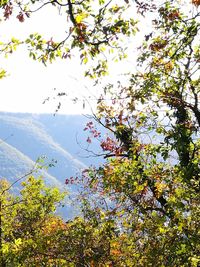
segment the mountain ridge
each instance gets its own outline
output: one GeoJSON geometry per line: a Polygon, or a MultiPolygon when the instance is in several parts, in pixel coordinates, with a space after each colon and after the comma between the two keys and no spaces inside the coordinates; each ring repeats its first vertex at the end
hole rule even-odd
{"type": "MultiPolygon", "coordinates": [[[[30,167],[31,164],[36,161],[38,157],[45,155],[49,159],[53,159],[58,162],[55,168],[49,168],[48,172],[51,177],[46,180],[54,180],[53,176],[58,182],[63,184],[66,178],[81,172],[82,169],[87,168],[89,160],[85,159],[81,159],[77,156],[77,152],[80,148],[77,143],[76,139],[77,131],[80,135],[82,140],[86,140],[86,134],[83,130],[87,120],[85,117],[77,115],[58,115],[54,116],[50,114],[12,113],[4,112],[0,112],[0,139],[1,137],[0,146],[1,159],[0,168],[0,176],[2,177],[7,174],[9,180],[15,173],[14,168],[16,168],[19,172],[19,164],[16,163],[18,159],[21,165],[30,167]],[[16,167],[11,167],[12,163],[16,167]],[[6,167],[6,163],[10,167],[6,167]],[[16,156],[11,157],[12,154],[16,156]],[[4,171],[7,168],[7,172],[4,171]]],[[[17,170],[15,175],[18,175],[17,170]]]]}

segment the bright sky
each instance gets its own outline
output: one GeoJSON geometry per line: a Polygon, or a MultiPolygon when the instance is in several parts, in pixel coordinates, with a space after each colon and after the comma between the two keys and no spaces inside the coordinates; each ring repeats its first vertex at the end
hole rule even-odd
{"type": "MultiPolygon", "coordinates": [[[[46,67],[42,65],[42,63],[35,62],[28,57],[28,52],[24,52],[24,47],[20,48],[6,59],[1,56],[1,67],[7,70],[8,77],[0,80],[0,111],[21,112],[54,112],[59,99],[55,99],[54,102],[52,97],[56,95],[56,92],[52,89],[57,88],[58,91],[66,90],[67,92],[71,91],[71,98],[77,94],[77,90],[80,97],[81,93],[84,96],[88,94],[86,87],[86,82],[83,78],[83,73],[81,70],[82,67],[79,60],[75,58],[71,60],[58,60],[46,67]],[[47,101],[45,105],[41,103],[49,96],[52,96],[51,101],[47,101]]],[[[46,8],[35,14],[23,23],[19,23],[16,19],[11,19],[0,25],[1,28],[0,39],[5,39],[14,36],[17,38],[22,38],[29,35],[30,33],[38,32],[45,36],[48,38],[55,36],[62,39],[64,35],[64,26],[66,23],[66,16],[59,16],[56,10],[46,8]]],[[[67,101],[63,99],[62,113],[79,113],[83,112],[82,103],[74,105],[71,100],[67,101]]],[[[89,83],[87,86],[91,86],[89,83]]]]}
{"type": "MultiPolygon", "coordinates": [[[[0,68],[7,69],[8,77],[0,80],[0,111],[19,112],[32,112],[37,113],[48,112],[53,113],[56,109],[59,99],[52,100],[56,93],[53,89],[57,88],[58,91],[65,91],[71,95],[68,99],[62,99],[62,109],[58,112],[71,114],[86,113],[90,111],[90,107],[86,105],[86,109],[83,110],[83,102],[81,101],[77,104],[73,104],[71,99],[77,96],[86,97],[91,94],[98,96],[100,88],[92,86],[93,82],[88,80],[83,77],[83,67],[80,63],[80,59],[75,57],[71,60],[58,60],[46,67],[41,63],[35,62],[29,58],[27,51],[22,47],[6,59],[0,56],[0,68]],[[42,104],[47,97],[51,97],[47,104],[42,104]]],[[[65,32],[67,25],[66,19],[66,14],[62,16],[58,14],[58,10],[54,8],[46,6],[46,7],[31,15],[31,19],[26,19],[24,23],[20,23],[17,19],[12,18],[5,22],[0,22],[0,41],[15,37],[21,39],[25,38],[31,33],[38,32],[48,39],[55,36],[55,40],[63,40],[66,34],[65,32]]],[[[141,38],[144,34],[144,31],[150,31],[150,20],[146,18],[141,23],[139,27],[142,31],[133,39],[131,60],[117,64],[113,64],[109,75],[109,79],[116,80],[116,75],[134,68],[135,55],[134,48],[139,46],[141,38]]],[[[131,14],[135,19],[135,14],[131,14]]]]}
{"type": "MultiPolygon", "coordinates": [[[[67,100],[62,99],[62,109],[58,112],[63,113],[73,114],[90,112],[90,107],[86,105],[86,109],[83,110],[83,102],[81,101],[77,104],[73,104],[70,99],[78,95],[85,97],[92,93],[96,96],[98,95],[99,89],[92,86],[93,82],[86,80],[83,76],[83,67],[80,63],[80,59],[75,57],[71,60],[59,60],[46,67],[42,65],[42,63],[35,62],[28,57],[28,52],[24,52],[24,47],[20,48],[6,59],[1,56],[1,62],[0,67],[5,68],[9,76],[0,80],[0,111],[19,112],[32,112],[37,113],[54,112],[59,101],[57,98],[53,101],[53,97],[57,93],[52,89],[57,88],[58,91],[65,91],[70,92],[71,97],[67,100]],[[41,104],[47,97],[51,97],[49,101],[45,104],[41,104]]],[[[64,25],[67,25],[66,16],[59,16],[56,9],[45,7],[45,8],[34,14],[33,13],[30,19],[26,19],[24,23],[20,23],[14,18],[4,22],[0,22],[1,31],[0,34],[0,41],[13,36],[20,39],[27,37],[31,33],[38,32],[48,39],[55,36],[61,40],[65,38],[65,29],[64,25]]],[[[133,68],[133,62],[126,62],[122,63],[113,65],[109,77],[115,76],[122,71],[130,70],[130,67],[133,68]]],[[[144,30],[144,23],[142,27],[144,30]]]]}

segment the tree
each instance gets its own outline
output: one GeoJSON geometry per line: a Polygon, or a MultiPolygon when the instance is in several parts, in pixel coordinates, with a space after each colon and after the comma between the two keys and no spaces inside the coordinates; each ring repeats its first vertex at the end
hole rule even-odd
{"type": "MultiPolygon", "coordinates": [[[[57,240],[62,244],[60,248],[62,256],[69,266],[189,266],[198,267],[200,263],[200,227],[199,223],[200,211],[199,184],[200,167],[199,163],[200,147],[199,136],[200,118],[199,95],[199,71],[200,53],[199,38],[200,24],[199,1],[193,0],[188,6],[189,11],[178,1],[164,1],[157,6],[152,5],[147,2],[135,1],[140,12],[144,15],[149,11],[154,11],[152,32],[146,35],[137,60],[137,70],[129,73],[126,77],[126,83],[119,81],[104,88],[104,93],[98,100],[97,111],[94,115],[96,121],[105,127],[110,134],[103,139],[90,122],[86,128],[94,138],[98,138],[106,161],[99,167],[85,170],[79,182],[83,187],[83,216],[68,223],[57,240]],[[66,250],[66,243],[71,240],[71,249],[66,250]]],[[[69,30],[66,39],[59,42],[52,39],[46,41],[38,34],[33,34],[24,41],[29,47],[31,57],[46,63],[58,57],[69,58],[73,49],[80,51],[80,60],[86,64],[89,58],[94,59],[95,66],[86,71],[86,75],[92,78],[101,77],[107,73],[107,63],[104,58],[114,51],[119,59],[124,58],[125,39],[134,35],[137,30],[136,21],[127,13],[134,6],[128,1],[122,1],[122,7],[114,1],[98,1],[98,7],[91,1],[69,1],[65,3],[54,1],[44,3],[35,10],[51,5],[65,9],[69,18],[69,30]]],[[[20,22],[34,12],[33,8],[40,3],[32,1],[25,7],[21,2],[17,5],[21,12],[17,15],[20,22]]],[[[9,44],[2,44],[2,52],[9,53],[21,41],[13,39],[9,44]]],[[[1,5],[6,12],[3,17],[8,18],[12,12],[12,3],[6,1],[1,5]]]]}
{"type": "MultiPolygon", "coordinates": [[[[113,213],[120,226],[121,235],[127,235],[124,248],[125,257],[120,266],[199,266],[200,258],[199,234],[200,230],[199,218],[200,212],[199,206],[200,202],[199,194],[200,190],[199,139],[200,116],[199,97],[199,66],[200,48],[198,43],[200,30],[198,6],[200,1],[192,1],[198,9],[190,15],[180,4],[173,1],[166,1],[158,10],[158,16],[154,21],[154,28],[152,32],[145,36],[145,40],[140,49],[141,53],[138,58],[138,72],[130,73],[128,86],[118,80],[118,89],[113,84],[105,88],[105,94],[99,102],[95,120],[109,130],[111,135],[101,140],[101,146],[104,152],[104,157],[108,160],[101,167],[88,170],[84,172],[85,190],[90,194],[103,194],[105,202],[109,198],[111,202],[110,206],[98,204],[108,214],[113,213]]],[[[94,133],[93,125],[86,129],[94,133]]]]}
{"type": "Polygon", "coordinates": [[[1,195],[0,234],[0,247],[1,251],[0,258],[2,267],[17,266],[58,266],[62,267],[69,266],[73,267],[90,266],[104,266],[114,261],[118,251],[116,248],[117,244],[115,240],[116,236],[115,229],[115,221],[105,219],[104,214],[97,210],[93,212],[88,205],[87,201],[85,201],[84,217],[77,217],[66,222],[55,213],[56,208],[65,195],[56,188],[49,188],[45,186],[42,179],[30,176],[23,182],[19,197],[9,192],[10,184],[5,180],[1,180],[1,195]]]}
{"type": "MultiPolygon", "coordinates": [[[[24,40],[20,40],[14,37],[9,40],[2,40],[0,46],[1,53],[8,55],[17,49],[18,46],[24,45],[28,48],[30,57],[41,62],[46,65],[49,62],[51,62],[57,58],[69,60],[73,54],[78,52],[80,59],[83,64],[86,64],[91,57],[93,59],[98,58],[95,62],[94,67],[86,72],[86,75],[93,78],[107,74],[107,70],[106,49],[117,58],[122,58],[125,56],[125,52],[121,45],[119,44],[124,36],[130,36],[136,32],[136,21],[131,18],[127,19],[123,14],[130,6],[127,0],[119,4],[115,1],[108,1],[100,0],[95,2],[90,0],[82,1],[67,0],[66,2],[56,0],[43,2],[44,1],[30,1],[26,2],[22,1],[15,2],[6,0],[1,2],[0,6],[2,10],[2,20],[7,20],[14,16],[19,22],[23,23],[37,12],[50,6],[52,8],[57,9],[64,14],[66,14],[66,25],[63,25],[63,30],[66,36],[63,40],[56,40],[50,37],[47,41],[38,33],[31,33],[29,37],[25,38],[24,40]]],[[[5,75],[5,71],[2,70],[0,78],[5,75]]]]}
{"type": "Polygon", "coordinates": [[[22,188],[19,196],[9,193],[10,186],[7,181],[1,180],[1,206],[0,223],[1,234],[0,238],[1,250],[1,266],[35,266],[38,262],[43,263],[48,262],[49,259],[58,260],[54,255],[48,255],[48,240],[44,234],[43,228],[54,219],[55,220],[60,220],[54,214],[57,206],[64,196],[58,189],[45,187],[44,183],[41,179],[31,176],[27,178],[27,180],[22,182],[22,188]]]}

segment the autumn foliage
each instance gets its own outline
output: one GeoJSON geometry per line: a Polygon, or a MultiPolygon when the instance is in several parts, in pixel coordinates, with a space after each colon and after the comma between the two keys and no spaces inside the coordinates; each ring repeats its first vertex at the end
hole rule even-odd
{"type": "Polygon", "coordinates": [[[192,3],[196,6],[198,7],[200,5],[200,1],[198,0],[192,0],[192,3]]]}
{"type": "MultiPolygon", "coordinates": [[[[92,78],[99,87],[103,78],[109,73],[110,61],[114,64],[119,61],[128,58],[132,63],[129,72],[118,76],[115,81],[104,86],[100,96],[97,96],[97,105],[92,117],[83,130],[87,133],[86,150],[101,158],[103,162],[95,167],[88,167],[79,175],[67,178],[63,187],[77,186],[79,192],[76,200],[80,211],[77,216],[67,221],[55,214],[56,208],[65,197],[57,188],[47,188],[41,180],[30,176],[22,185],[20,196],[11,195],[7,182],[1,180],[0,249],[1,266],[58,266],[81,267],[96,266],[115,267],[144,267],[148,266],[161,267],[200,267],[200,194],[200,141],[199,137],[200,121],[200,106],[199,102],[200,84],[199,71],[200,55],[199,36],[200,38],[199,11],[200,1],[194,0],[185,7],[181,1],[163,1],[158,6],[152,1],[95,1],[74,1],[68,0],[65,4],[58,1],[45,2],[31,1],[29,3],[5,1],[1,4],[3,19],[7,20],[14,14],[20,22],[24,22],[33,14],[35,4],[39,4],[38,10],[47,5],[58,8],[67,16],[65,30],[66,36],[64,40],[46,39],[38,33],[31,34],[23,41],[14,38],[10,41],[0,43],[1,53],[5,55],[12,53],[20,45],[26,45],[32,59],[40,61],[45,65],[57,58],[68,60],[75,54],[79,56],[81,63],[87,66],[91,63],[85,73],[86,77],[92,78]],[[136,33],[141,30],[135,15],[151,24],[150,32],[146,32],[135,57],[131,54],[133,47],[137,40],[136,33]],[[89,146],[94,140],[99,143],[100,152],[90,151],[89,146]],[[105,135],[98,129],[99,125],[107,130],[105,135]]],[[[0,78],[4,77],[6,73],[2,70],[0,78]]]]}

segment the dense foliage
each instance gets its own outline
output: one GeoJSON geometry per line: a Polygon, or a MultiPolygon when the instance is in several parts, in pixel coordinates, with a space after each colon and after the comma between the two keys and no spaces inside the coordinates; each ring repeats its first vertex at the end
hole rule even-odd
{"type": "MultiPolygon", "coordinates": [[[[105,88],[105,93],[98,105],[98,111],[95,115],[96,120],[103,125],[110,131],[111,135],[100,141],[107,162],[99,168],[84,173],[84,181],[94,194],[101,192],[105,197],[106,202],[110,199],[110,205],[100,205],[106,214],[110,214],[118,222],[121,235],[126,234],[125,242],[129,243],[118,259],[119,266],[199,266],[200,258],[199,237],[200,239],[199,208],[200,201],[199,194],[200,190],[199,139],[200,116],[199,103],[199,58],[200,54],[199,39],[199,32],[200,28],[198,11],[191,14],[180,5],[166,1],[158,10],[158,16],[154,21],[153,31],[148,35],[140,49],[141,53],[137,60],[138,66],[138,72],[130,73],[128,85],[119,81],[117,90],[112,84],[105,88]],[[111,105],[107,99],[113,100],[111,105]]],[[[88,127],[90,132],[94,132],[93,127],[88,127]]],[[[124,247],[120,245],[120,251],[124,247]]]]}
{"type": "MultiPolygon", "coordinates": [[[[2,1],[1,6],[5,20],[16,13],[18,20],[22,22],[36,11],[48,5],[65,9],[69,20],[67,37],[61,41],[45,40],[38,34],[32,34],[23,42],[27,44],[32,58],[46,63],[58,57],[69,59],[73,51],[79,51],[81,61],[86,64],[90,58],[94,59],[94,64],[85,75],[95,79],[108,73],[107,57],[114,52],[114,59],[122,59],[128,55],[125,54],[127,39],[131,41],[137,30],[137,21],[132,18],[131,12],[135,7],[141,15],[148,17],[148,12],[152,12],[153,22],[152,31],[145,36],[137,61],[137,70],[131,70],[126,76],[126,82],[120,80],[105,87],[104,92],[98,100],[95,120],[109,130],[105,138],[98,132],[92,122],[88,123],[85,129],[89,131],[88,144],[95,138],[99,140],[106,162],[99,167],[85,170],[78,182],[82,190],[80,195],[82,203],[82,216],[66,223],[59,218],[50,216],[55,202],[59,201],[59,194],[49,190],[33,201],[35,195],[40,195],[42,183],[31,178],[22,191],[22,198],[29,204],[17,203],[4,192],[2,201],[9,207],[15,207],[9,211],[10,220],[6,220],[6,209],[0,217],[6,222],[1,237],[1,258],[13,266],[67,266],[177,266],[200,267],[200,194],[200,141],[199,137],[200,119],[199,97],[200,85],[199,69],[200,55],[199,37],[200,25],[199,1],[193,0],[190,4],[183,1],[162,1],[156,6],[152,2],[130,1],[126,0],[118,2],[114,1],[72,1],[60,2],[55,0],[48,2],[32,1],[27,4],[20,1],[15,4],[11,1],[2,1]],[[31,193],[26,194],[30,187],[31,193]]],[[[8,43],[1,43],[2,53],[11,53],[21,41],[13,39],[8,43]]],[[[74,183],[74,178],[67,179],[66,184],[74,183]]]]}

